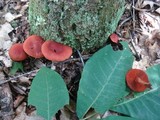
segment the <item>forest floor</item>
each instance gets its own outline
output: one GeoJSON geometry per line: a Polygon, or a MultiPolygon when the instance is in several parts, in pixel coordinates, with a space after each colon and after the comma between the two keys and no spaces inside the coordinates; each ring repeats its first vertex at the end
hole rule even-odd
{"type": "MultiPolygon", "coordinates": [[[[20,64],[18,64],[10,59],[8,52],[12,44],[17,43],[23,43],[24,41],[29,35],[28,10],[29,0],[0,0],[0,63],[0,107],[1,105],[0,114],[0,119],[11,120],[11,119],[18,120],[41,120],[42,118],[34,115],[34,108],[27,106],[27,96],[30,89],[31,82],[34,77],[38,71],[42,66],[47,66],[57,71],[64,79],[69,91],[71,99],[76,102],[76,92],[78,89],[78,85],[81,74],[83,67],[83,63],[92,55],[81,55],[76,52],[71,56],[71,58],[63,62],[58,63],[54,63],[50,61],[43,59],[37,59],[29,58],[20,64]],[[7,102],[2,101],[7,98],[7,102]],[[83,62],[81,59],[83,57],[83,62]]],[[[147,1],[139,0],[126,0],[126,8],[124,13],[119,23],[115,32],[119,37],[120,41],[127,41],[132,51],[135,56],[135,60],[132,68],[138,68],[144,70],[150,66],[160,63],[160,0],[147,1]]],[[[58,115],[60,116],[60,112],[58,115]]]]}

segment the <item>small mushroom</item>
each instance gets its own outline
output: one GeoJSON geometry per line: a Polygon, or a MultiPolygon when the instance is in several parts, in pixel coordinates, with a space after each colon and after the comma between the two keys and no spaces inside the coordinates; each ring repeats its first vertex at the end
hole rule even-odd
{"type": "Polygon", "coordinates": [[[58,62],[59,61],[63,61],[69,58],[72,54],[72,48],[68,46],[62,44],[51,40],[48,40],[47,42],[46,40],[42,46],[42,52],[45,58],[49,60],[58,62]]]}
{"type": "Polygon", "coordinates": [[[41,37],[36,35],[32,35],[30,36],[24,41],[23,48],[26,53],[30,56],[36,58],[42,58],[43,56],[42,52],[41,51],[41,47],[44,42],[44,39],[41,37]]]}
{"type": "Polygon", "coordinates": [[[119,38],[117,34],[113,33],[110,35],[110,40],[115,43],[118,43],[119,38]]]}
{"type": "Polygon", "coordinates": [[[23,49],[23,44],[21,43],[15,43],[17,44],[13,44],[9,50],[9,54],[10,58],[14,61],[21,61],[25,60],[28,56],[27,55],[23,49]]]}
{"type": "Polygon", "coordinates": [[[139,69],[132,69],[128,71],[126,75],[126,82],[129,88],[134,91],[137,92],[142,92],[146,90],[146,88],[149,88],[150,86],[150,85],[147,74],[143,71],[139,69]]]}

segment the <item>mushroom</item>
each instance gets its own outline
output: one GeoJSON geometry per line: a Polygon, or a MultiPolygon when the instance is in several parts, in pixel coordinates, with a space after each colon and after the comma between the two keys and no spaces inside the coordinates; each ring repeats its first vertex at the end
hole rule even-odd
{"type": "Polygon", "coordinates": [[[143,71],[139,69],[132,69],[128,71],[126,75],[126,82],[129,88],[134,91],[137,92],[142,92],[146,90],[146,88],[149,88],[150,86],[150,85],[147,74],[143,71]]]}
{"type": "Polygon", "coordinates": [[[45,58],[49,60],[58,62],[59,61],[63,61],[69,58],[72,54],[72,48],[68,46],[62,44],[51,40],[48,40],[47,42],[46,40],[42,46],[42,52],[45,58]]]}
{"type": "Polygon", "coordinates": [[[28,56],[27,55],[23,49],[23,44],[21,43],[15,43],[17,44],[13,44],[9,50],[9,54],[10,58],[14,61],[21,61],[25,60],[28,56]]]}
{"type": "Polygon", "coordinates": [[[24,41],[23,48],[26,53],[30,56],[36,58],[42,58],[43,56],[42,52],[41,51],[41,47],[44,42],[44,39],[41,37],[36,35],[32,35],[30,36],[24,41]]]}
{"type": "Polygon", "coordinates": [[[119,38],[117,34],[113,33],[110,35],[110,40],[115,43],[118,43],[119,38]]]}

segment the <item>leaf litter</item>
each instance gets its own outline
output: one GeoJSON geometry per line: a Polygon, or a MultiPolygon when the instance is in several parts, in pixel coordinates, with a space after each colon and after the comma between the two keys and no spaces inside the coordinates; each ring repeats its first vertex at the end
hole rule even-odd
{"type": "MultiPolygon", "coordinates": [[[[83,55],[79,59],[78,53],[74,53],[73,57],[69,60],[59,63],[55,63],[42,59],[37,60],[29,58],[29,59],[23,62],[24,71],[19,71],[14,75],[10,75],[9,72],[12,66],[12,60],[9,58],[8,51],[10,47],[13,43],[22,42],[29,36],[28,12],[28,6],[29,0],[1,0],[0,3],[0,69],[0,83],[7,83],[1,85],[3,89],[7,86],[7,95],[11,96],[11,93],[13,97],[10,97],[10,102],[5,105],[10,104],[9,108],[15,112],[8,110],[4,115],[0,115],[1,118],[4,118],[6,114],[15,119],[15,120],[22,119],[27,120],[32,119],[43,120],[39,116],[27,114],[33,111],[27,107],[26,95],[27,95],[30,88],[31,81],[36,74],[39,69],[43,66],[47,66],[59,72],[65,80],[70,93],[72,99],[76,100],[76,92],[78,89],[78,81],[80,78],[83,67],[83,63],[81,62],[81,58],[83,58],[84,62],[92,55],[83,55]],[[26,111],[30,111],[27,113],[26,111]]],[[[138,62],[136,58],[133,65],[133,68],[138,68],[144,70],[150,66],[160,63],[160,0],[136,0],[126,0],[126,9],[122,17],[116,30],[116,32],[122,41],[128,41],[133,54],[138,58],[138,62]]],[[[60,118],[64,118],[65,114],[63,109],[61,112],[60,118]]],[[[4,96],[4,98],[8,98],[8,96],[4,96]]]]}

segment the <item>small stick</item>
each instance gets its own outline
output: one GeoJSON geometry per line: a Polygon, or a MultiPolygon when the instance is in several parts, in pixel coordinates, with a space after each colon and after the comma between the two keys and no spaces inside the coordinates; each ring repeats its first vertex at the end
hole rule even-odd
{"type": "Polygon", "coordinates": [[[133,28],[135,31],[135,20],[136,22],[135,17],[135,9],[133,8],[135,5],[135,0],[132,0],[132,9],[133,7],[132,12],[133,18],[132,16],[133,24],[133,28]]]}
{"type": "Polygon", "coordinates": [[[119,24],[119,28],[125,23],[131,19],[132,17],[131,16],[125,19],[119,24]]]}
{"type": "Polygon", "coordinates": [[[9,79],[7,80],[2,80],[0,81],[0,85],[4,84],[13,80],[17,80],[16,79],[21,77],[24,76],[25,76],[34,72],[36,72],[40,69],[36,69],[36,70],[31,71],[17,76],[9,79]]]}
{"type": "Polygon", "coordinates": [[[143,9],[137,8],[134,6],[132,6],[135,10],[143,12],[148,12],[152,10],[148,9],[150,10],[146,9],[143,9]]]}
{"type": "Polygon", "coordinates": [[[78,49],[77,52],[79,56],[83,66],[84,68],[84,61],[80,52],[79,51],[78,49]]]}
{"type": "Polygon", "coordinates": [[[131,33],[130,37],[131,35],[131,39],[130,44],[135,54],[136,60],[140,60],[141,57],[140,57],[133,44],[134,39],[134,35],[131,33]]]}
{"type": "MultiPolygon", "coordinates": [[[[75,61],[80,61],[82,59],[80,58],[71,58],[69,59],[68,59],[62,62],[63,63],[65,63],[75,61]]],[[[90,58],[91,57],[91,53],[90,55],[85,55],[81,56],[83,60],[86,60],[90,58]]],[[[59,62],[55,63],[58,64],[58,63],[59,62]]]]}

